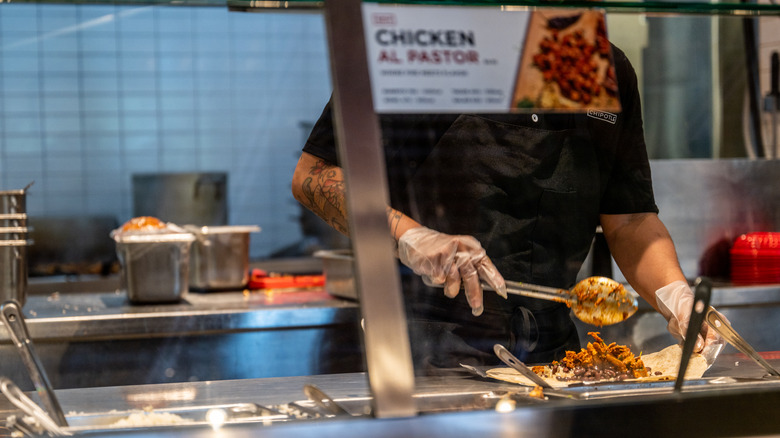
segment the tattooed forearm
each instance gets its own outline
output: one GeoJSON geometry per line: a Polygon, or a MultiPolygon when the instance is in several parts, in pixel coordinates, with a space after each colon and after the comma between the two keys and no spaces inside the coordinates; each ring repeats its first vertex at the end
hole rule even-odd
{"type": "Polygon", "coordinates": [[[348,235],[346,202],[345,201],[345,187],[343,175],[340,169],[322,160],[317,160],[310,170],[301,187],[307,207],[341,233],[348,235]]]}
{"type": "MultiPolygon", "coordinates": [[[[346,203],[346,186],[344,176],[341,168],[331,163],[313,155],[303,152],[300,158],[293,176],[292,187],[293,196],[303,205],[314,213],[335,229],[348,236],[348,215],[346,203]]],[[[408,229],[421,225],[401,212],[388,206],[386,211],[388,224],[392,237],[396,240],[408,229]]]]}
{"type": "Polygon", "coordinates": [[[391,234],[396,240],[399,236],[399,226],[403,217],[402,213],[388,206],[386,210],[387,215],[388,219],[388,225],[390,229],[391,234]]]}

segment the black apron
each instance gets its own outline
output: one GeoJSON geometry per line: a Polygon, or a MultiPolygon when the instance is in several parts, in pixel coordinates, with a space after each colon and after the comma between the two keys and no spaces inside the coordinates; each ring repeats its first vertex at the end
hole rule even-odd
{"type": "MultiPolygon", "coordinates": [[[[425,226],[445,233],[472,235],[479,240],[505,279],[563,288],[571,286],[587,254],[598,223],[600,187],[597,157],[581,118],[574,116],[570,129],[550,131],[521,126],[496,119],[462,114],[449,128],[416,171],[407,188],[411,215],[425,226]]],[[[541,363],[561,358],[566,350],[579,350],[579,338],[567,307],[559,303],[513,296],[505,300],[490,292],[485,293],[484,314],[473,317],[462,293],[454,300],[445,297],[440,289],[426,288],[417,276],[407,272],[403,279],[415,366],[418,374],[440,374],[442,368],[456,368],[459,363],[490,365],[499,363],[492,348],[495,343],[502,343],[524,362],[541,363]]]]}

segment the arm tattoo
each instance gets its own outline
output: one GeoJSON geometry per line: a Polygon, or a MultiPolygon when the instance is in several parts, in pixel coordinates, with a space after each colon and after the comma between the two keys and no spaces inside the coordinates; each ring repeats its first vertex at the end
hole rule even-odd
{"type": "Polygon", "coordinates": [[[397,235],[397,231],[401,221],[402,215],[399,211],[396,210],[391,207],[387,207],[386,211],[388,218],[388,223],[390,230],[391,234],[397,241],[398,236],[397,235]]]}
{"type": "Polygon", "coordinates": [[[322,160],[317,160],[310,170],[309,175],[302,184],[302,190],[306,199],[307,207],[341,233],[348,235],[347,216],[345,197],[345,184],[343,178],[337,167],[322,160]]]}

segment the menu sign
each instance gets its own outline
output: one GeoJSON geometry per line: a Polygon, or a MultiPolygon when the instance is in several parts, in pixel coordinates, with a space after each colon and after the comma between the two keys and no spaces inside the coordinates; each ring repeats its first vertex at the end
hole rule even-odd
{"type": "Polygon", "coordinates": [[[561,110],[570,111],[599,109],[613,111],[619,111],[615,82],[603,13],[596,11],[503,10],[493,7],[439,7],[363,3],[363,14],[374,105],[377,113],[426,112],[513,112],[533,110],[561,110]]]}

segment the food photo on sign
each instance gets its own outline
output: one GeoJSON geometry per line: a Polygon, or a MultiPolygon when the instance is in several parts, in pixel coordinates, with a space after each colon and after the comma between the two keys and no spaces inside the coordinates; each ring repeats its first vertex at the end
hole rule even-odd
{"type": "Polygon", "coordinates": [[[610,43],[607,38],[605,15],[601,10],[548,10],[542,9],[532,13],[521,58],[511,105],[513,109],[533,108],[574,111],[592,108],[613,112],[620,112],[620,105],[610,43]]]}

